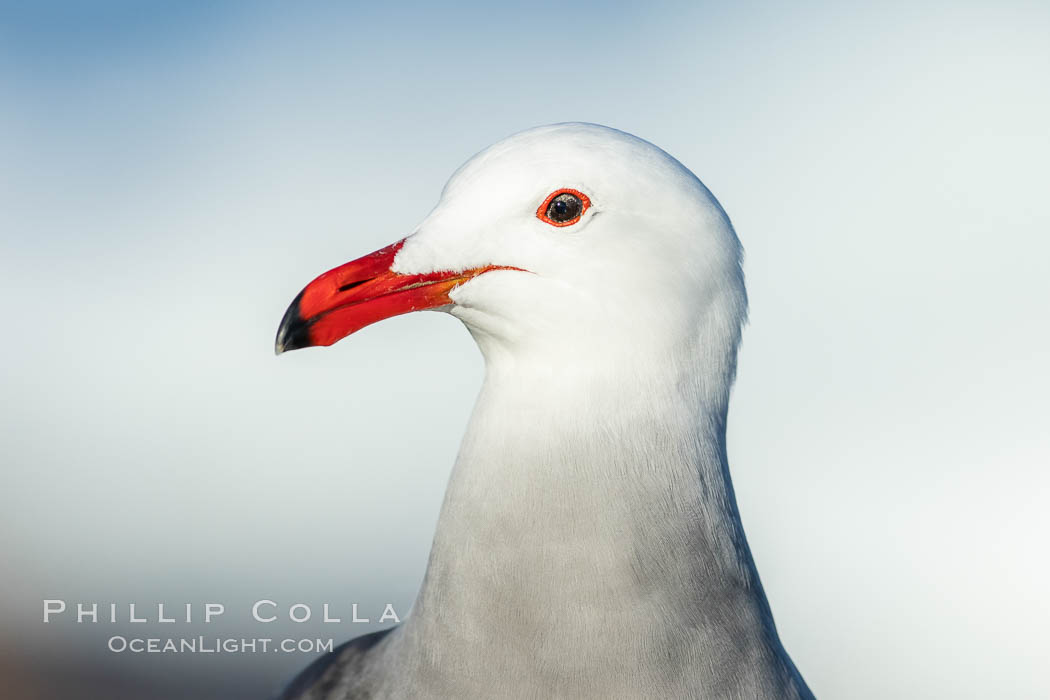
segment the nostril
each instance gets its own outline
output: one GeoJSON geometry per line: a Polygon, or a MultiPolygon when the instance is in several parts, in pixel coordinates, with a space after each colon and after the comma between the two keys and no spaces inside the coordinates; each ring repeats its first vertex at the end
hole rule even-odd
{"type": "Polygon", "coordinates": [[[339,287],[337,291],[342,292],[348,291],[367,282],[371,281],[376,278],[370,278],[368,279],[360,280],[348,283],[339,287]]]}

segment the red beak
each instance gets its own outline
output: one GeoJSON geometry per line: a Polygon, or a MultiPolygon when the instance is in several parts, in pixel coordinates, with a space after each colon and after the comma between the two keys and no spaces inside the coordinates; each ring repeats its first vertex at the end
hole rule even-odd
{"type": "Polygon", "coordinates": [[[414,311],[450,305],[449,291],[461,284],[489,270],[514,268],[489,266],[461,271],[447,271],[405,275],[393,272],[390,268],[396,255],[405,243],[401,241],[324,273],[307,285],[289,306],[278,329],[275,345],[276,354],[311,346],[328,346],[366,326],[386,318],[414,311]]]}

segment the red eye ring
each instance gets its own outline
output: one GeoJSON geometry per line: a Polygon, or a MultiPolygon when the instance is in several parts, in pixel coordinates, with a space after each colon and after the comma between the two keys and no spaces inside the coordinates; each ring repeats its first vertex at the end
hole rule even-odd
{"type": "Polygon", "coordinates": [[[536,211],[536,216],[542,221],[553,226],[560,227],[570,226],[576,223],[580,220],[591,204],[589,197],[583,193],[577,190],[569,188],[562,188],[551,193],[543,202],[536,211]],[[565,220],[556,220],[551,217],[549,212],[554,200],[564,195],[570,195],[579,201],[579,210],[572,218],[565,220]]]}

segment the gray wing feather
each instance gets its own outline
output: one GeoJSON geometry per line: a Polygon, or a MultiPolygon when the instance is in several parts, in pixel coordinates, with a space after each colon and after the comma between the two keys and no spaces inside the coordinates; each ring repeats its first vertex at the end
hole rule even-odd
{"type": "Polygon", "coordinates": [[[390,628],[352,639],[317,659],[299,674],[277,698],[277,700],[366,700],[370,695],[367,689],[358,687],[352,690],[346,687],[347,681],[356,678],[365,666],[364,662],[370,651],[390,633],[397,628],[390,628]],[[345,691],[340,695],[334,695],[340,690],[345,691]]]}

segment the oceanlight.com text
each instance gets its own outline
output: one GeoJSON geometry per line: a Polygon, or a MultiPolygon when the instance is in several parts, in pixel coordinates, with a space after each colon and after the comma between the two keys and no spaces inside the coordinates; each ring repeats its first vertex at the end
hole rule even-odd
{"type": "Polygon", "coordinates": [[[150,638],[126,637],[117,635],[109,638],[107,645],[109,650],[114,653],[223,653],[227,654],[248,653],[307,653],[330,652],[334,649],[333,639],[281,639],[277,640],[270,638],[221,638],[204,636],[181,638],[150,638]]]}

